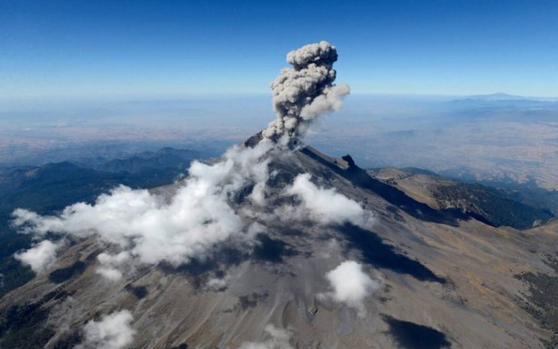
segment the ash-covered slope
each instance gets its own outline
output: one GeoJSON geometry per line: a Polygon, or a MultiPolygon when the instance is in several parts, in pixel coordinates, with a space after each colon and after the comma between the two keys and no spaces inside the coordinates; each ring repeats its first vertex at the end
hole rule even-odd
{"type": "MultiPolygon", "coordinates": [[[[527,310],[529,288],[516,274],[551,272],[541,256],[556,252],[537,244],[538,236],[494,228],[473,220],[463,221],[449,216],[421,217],[395,205],[363,183],[363,178],[354,179],[352,173],[361,169],[343,160],[330,158],[307,146],[287,156],[275,160],[270,166],[275,173],[270,183],[269,200],[291,200],[278,194],[301,173],[310,173],[317,183],[362,204],[366,210],[375,213],[369,230],[347,222],[320,224],[304,219],[272,223],[263,217],[282,205],[277,201],[255,214],[254,219],[264,222],[251,249],[224,244],[206,259],[192,259],[189,263],[176,267],[164,263],[141,267],[117,280],[108,280],[94,270],[99,267],[98,255],[106,250],[106,246],[92,238],[77,240],[62,253],[57,264],[28,284],[4,297],[0,305],[2,320],[0,345],[4,348],[65,348],[84,342],[86,322],[125,309],[131,313],[130,329],[134,332],[132,348],[247,348],[250,342],[265,343],[264,348],[440,348],[448,346],[459,348],[543,348],[551,333],[540,326],[527,310]],[[364,300],[361,309],[327,296],[333,290],[325,275],[346,260],[357,261],[376,284],[373,291],[364,300]]],[[[246,197],[237,197],[234,207],[254,206],[246,197]]],[[[163,195],[171,195],[176,188],[169,187],[158,190],[163,195]]],[[[555,241],[551,233],[543,237],[555,241]]]]}

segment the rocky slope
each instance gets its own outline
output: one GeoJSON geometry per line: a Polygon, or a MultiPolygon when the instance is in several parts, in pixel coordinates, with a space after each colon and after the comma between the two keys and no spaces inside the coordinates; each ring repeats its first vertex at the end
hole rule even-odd
{"type": "Polygon", "coordinates": [[[384,168],[370,171],[371,175],[378,179],[399,189],[416,200],[438,210],[457,210],[493,226],[508,226],[518,229],[527,229],[547,222],[554,217],[549,209],[538,208],[514,199],[506,192],[475,183],[466,183],[444,178],[428,171],[416,169],[404,169],[384,168]]]}

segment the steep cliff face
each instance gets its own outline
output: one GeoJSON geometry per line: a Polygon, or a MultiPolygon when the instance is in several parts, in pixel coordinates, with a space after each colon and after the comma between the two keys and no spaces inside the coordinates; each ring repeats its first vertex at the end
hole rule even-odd
{"type": "MultiPolygon", "coordinates": [[[[547,256],[556,254],[556,228],[540,234],[490,226],[461,213],[436,209],[414,199],[398,189],[371,177],[348,157],[336,160],[308,147],[303,148],[272,161],[267,205],[259,207],[242,195],[231,198],[236,212],[261,224],[250,246],[223,243],[211,255],[176,266],[164,263],[140,266],[117,280],[108,280],[97,273],[98,255],[107,248],[93,238],[75,239],[62,253],[56,264],[27,284],[3,297],[0,302],[0,348],[65,348],[95,346],[85,342],[91,335],[86,326],[108,314],[129,311],[126,330],[132,335],[131,348],[463,348],[544,348],[551,341],[553,326],[542,322],[542,303],[533,297],[543,286],[525,275],[556,277],[547,256]],[[297,200],[281,194],[302,173],[308,173],[312,182],[320,187],[332,189],[359,204],[373,216],[367,224],[330,220],[324,225],[302,216],[291,220],[272,219],[284,201],[297,200]],[[365,297],[343,293],[343,284],[334,284],[338,278],[349,284],[365,274],[365,297]],[[347,261],[357,262],[361,269],[348,268],[347,261]],[[336,269],[343,264],[348,269],[336,269]]],[[[177,187],[169,186],[153,190],[163,197],[172,195],[177,187]]],[[[344,205],[337,210],[349,210],[344,205]]]]}

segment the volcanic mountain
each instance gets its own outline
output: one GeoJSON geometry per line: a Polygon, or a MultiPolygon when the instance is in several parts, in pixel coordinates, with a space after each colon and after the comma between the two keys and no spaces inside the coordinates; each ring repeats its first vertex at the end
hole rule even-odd
{"type": "MultiPolygon", "coordinates": [[[[543,278],[556,289],[556,262],[550,257],[556,254],[556,224],[525,231],[493,227],[466,216],[434,209],[371,177],[348,157],[341,159],[331,158],[306,145],[269,165],[276,173],[270,183],[270,200],[288,200],[278,194],[301,173],[309,173],[319,186],[329,188],[359,203],[374,215],[370,230],[345,221],[320,226],[308,219],[266,225],[258,233],[252,251],[247,251],[230,245],[220,246],[211,257],[196,259],[177,267],[163,263],[138,269],[116,281],[107,280],[95,272],[99,255],[107,248],[92,238],[73,241],[61,254],[56,265],[27,284],[5,296],[0,304],[2,315],[0,345],[5,348],[69,348],[83,341],[83,327],[90,321],[126,308],[133,316],[131,326],[136,334],[130,348],[235,348],[258,342],[265,348],[484,348],[542,348],[549,343],[556,321],[556,299],[541,303],[535,296],[543,297],[548,290],[538,288],[537,278],[543,278]],[[357,261],[379,286],[363,301],[363,311],[326,296],[330,289],[326,274],[345,260],[357,261]],[[286,336],[283,341],[274,337],[270,326],[286,336]]],[[[155,189],[160,196],[170,196],[180,184],[155,189]]],[[[235,208],[254,205],[245,197],[235,197],[235,208]]],[[[281,206],[278,201],[264,210],[281,206]]]]}
{"type": "Polygon", "coordinates": [[[14,226],[37,239],[34,247],[16,254],[16,258],[33,269],[37,277],[0,299],[0,348],[239,348],[243,349],[344,348],[554,348],[558,326],[558,263],[555,258],[558,226],[552,221],[529,230],[493,226],[473,211],[433,205],[430,191],[412,188],[413,182],[405,182],[406,191],[379,179],[357,165],[351,157],[332,158],[300,141],[311,121],[321,113],[336,110],[348,89],[333,85],[335,71],[331,68],[338,55],[334,47],[324,41],[289,53],[291,66],[272,84],[277,118],[269,127],[211,163],[193,162],[186,178],[170,185],[142,191],[119,186],[92,203],[77,203],[50,217],[21,208],[14,212],[14,226]],[[409,193],[420,193],[423,200],[419,201],[409,193]]]}

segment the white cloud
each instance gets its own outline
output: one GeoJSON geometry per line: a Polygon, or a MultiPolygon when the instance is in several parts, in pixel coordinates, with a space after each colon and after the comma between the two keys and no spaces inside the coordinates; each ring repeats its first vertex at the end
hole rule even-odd
{"type": "Polygon", "coordinates": [[[206,286],[209,289],[215,291],[220,291],[226,288],[228,279],[229,278],[226,277],[222,278],[211,278],[207,281],[206,286]]]}
{"type": "MultiPolygon", "coordinates": [[[[227,151],[221,160],[210,165],[194,161],[189,170],[189,175],[171,198],[165,198],[145,190],[136,190],[123,186],[117,187],[110,192],[99,196],[94,204],[79,203],[66,207],[59,216],[41,216],[33,212],[21,209],[14,210],[14,223],[22,232],[44,237],[50,232],[75,238],[95,237],[101,244],[110,245],[111,254],[105,252],[99,255],[96,272],[109,280],[116,281],[139,264],[154,265],[164,261],[176,266],[189,262],[193,258],[204,258],[213,253],[218,245],[228,243],[251,245],[256,234],[261,231],[261,226],[253,217],[265,218],[264,213],[253,211],[254,207],[246,205],[237,210],[232,203],[249,188],[254,186],[247,198],[257,207],[265,206],[270,156],[277,153],[270,140],[264,139],[255,148],[234,147],[227,151]]],[[[349,222],[360,225],[367,224],[371,215],[357,203],[332,189],[321,188],[310,182],[310,174],[303,174],[296,177],[292,185],[288,186],[282,194],[297,196],[300,200],[301,206],[290,207],[284,206],[271,215],[270,219],[311,219],[321,224],[349,222]]],[[[28,251],[18,254],[17,258],[39,272],[55,261],[57,245],[50,241],[45,240],[28,251]]]]}
{"type": "Polygon", "coordinates": [[[115,255],[102,252],[96,257],[100,264],[96,270],[97,273],[112,281],[119,281],[122,277],[122,273],[119,268],[123,267],[129,262],[131,258],[130,253],[126,251],[123,251],[115,255]]]}
{"type": "Polygon", "coordinates": [[[15,258],[24,264],[30,266],[35,273],[39,273],[43,272],[51,266],[56,260],[56,254],[57,250],[61,247],[63,243],[59,242],[58,243],[52,242],[48,240],[45,240],[38,243],[31,248],[24,252],[15,254],[15,258]]]}
{"type": "MultiPolygon", "coordinates": [[[[204,258],[213,253],[218,245],[225,243],[252,245],[255,235],[263,229],[254,217],[265,219],[265,215],[245,205],[237,211],[232,203],[247,188],[253,187],[247,198],[258,207],[265,205],[267,189],[269,154],[276,151],[269,140],[264,140],[254,148],[233,147],[224,156],[222,160],[210,165],[194,162],[190,167],[189,176],[178,188],[175,194],[167,199],[145,190],[135,190],[122,186],[98,197],[94,204],[79,203],[69,206],[58,216],[41,216],[26,210],[19,209],[14,212],[14,224],[24,232],[44,238],[48,232],[75,238],[95,237],[101,244],[110,245],[111,254],[106,252],[99,254],[96,272],[109,280],[116,281],[140,264],[150,265],[167,262],[177,266],[188,262],[193,258],[204,258]]],[[[303,174],[296,177],[293,183],[285,189],[282,195],[294,195],[300,199],[301,206],[282,206],[268,219],[311,219],[321,224],[352,222],[361,226],[370,221],[370,214],[357,203],[332,189],[321,188],[310,182],[310,174],[303,174]]],[[[58,245],[46,240],[29,250],[17,255],[18,259],[32,267],[34,271],[40,272],[54,262],[58,245]]]]}
{"type": "MultiPolygon", "coordinates": [[[[106,254],[100,255],[98,273],[114,280],[121,278],[120,265],[132,259],[135,263],[154,264],[165,261],[175,265],[186,263],[193,257],[207,257],[216,245],[233,238],[239,241],[252,240],[254,232],[250,223],[243,220],[231,205],[231,201],[246,185],[255,184],[251,199],[263,204],[264,196],[262,185],[268,180],[268,159],[265,155],[272,149],[272,141],[264,140],[254,148],[234,147],[227,151],[222,160],[211,165],[195,162],[189,168],[189,176],[179,188],[174,196],[167,200],[146,190],[134,190],[122,185],[107,194],[100,195],[94,204],[80,203],[69,206],[58,216],[41,216],[26,210],[18,209],[14,211],[14,224],[24,232],[44,236],[49,232],[78,237],[94,236],[104,243],[117,245],[127,258],[111,258],[106,254]]],[[[32,250],[21,254],[20,261],[30,260],[38,251],[32,250]]],[[[52,243],[44,242],[44,248],[53,251],[52,243]]]]}
{"type": "Polygon", "coordinates": [[[338,224],[349,222],[359,225],[367,225],[371,220],[371,215],[366,211],[356,202],[339,193],[333,188],[327,189],[316,186],[310,179],[310,174],[306,173],[297,176],[292,185],[285,189],[286,195],[296,195],[300,200],[305,213],[298,208],[286,207],[284,214],[300,219],[308,217],[323,224],[329,224],[333,223],[338,224]]]}
{"type": "Polygon", "coordinates": [[[380,287],[379,283],[371,279],[362,269],[362,265],[354,261],[345,261],[335,268],[326,274],[326,278],[329,282],[333,291],[324,295],[338,302],[343,303],[358,310],[360,317],[365,315],[364,299],[380,287]]]}
{"type": "Polygon", "coordinates": [[[278,328],[271,324],[268,324],[265,329],[266,334],[269,338],[262,342],[247,342],[242,344],[239,349],[293,349],[290,343],[291,333],[286,330],[278,328]]]}
{"type": "Polygon", "coordinates": [[[133,340],[136,331],[132,329],[131,324],[133,320],[131,313],[127,310],[124,310],[101,317],[100,321],[89,321],[84,327],[84,342],[76,347],[76,349],[121,349],[129,347],[133,340]]]}
{"type": "Polygon", "coordinates": [[[117,281],[121,280],[123,275],[122,272],[118,269],[114,267],[97,267],[96,272],[105,278],[111,281],[117,281]]]}

